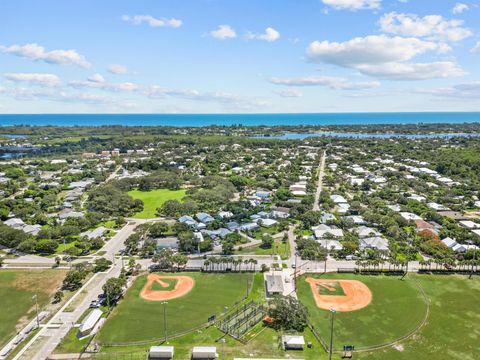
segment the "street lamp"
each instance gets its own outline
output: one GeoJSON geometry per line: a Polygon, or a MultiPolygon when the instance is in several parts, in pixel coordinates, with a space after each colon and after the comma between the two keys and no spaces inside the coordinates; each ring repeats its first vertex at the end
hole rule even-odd
{"type": "Polygon", "coordinates": [[[329,360],[333,359],[332,358],[333,346],[333,336],[334,322],[336,311],[334,308],[330,309],[331,315],[331,328],[330,339],[329,356],[329,360]]]}
{"type": "Polygon", "coordinates": [[[38,304],[38,298],[37,294],[35,294],[32,296],[32,300],[35,300],[36,312],[36,316],[37,328],[39,328],[39,321],[38,304]]]}
{"type": "Polygon", "coordinates": [[[164,301],[162,302],[164,313],[163,311],[164,317],[164,335],[165,343],[167,340],[167,322],[166,311],[168,302],[164,301]]]}
{"type": "MultiPolygon", "coordinates": [[[[473,248],[473,258],[472,262],[471,271],[469,277],[470,280],[472,276],[473,276],[475,263],[476,261],[476,248],[477,247],[473,248]]],[[[466,240],[467,243],[471,245],[473,245],[474,244],[472,240],[466,240]]]]}

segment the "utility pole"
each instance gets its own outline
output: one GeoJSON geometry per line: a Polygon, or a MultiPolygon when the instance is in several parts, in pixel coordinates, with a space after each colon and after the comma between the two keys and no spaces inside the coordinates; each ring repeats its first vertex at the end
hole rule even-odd
{"type": "Polygon", "coordinates": [[[167,324],[166,309],[166,305],[169,303],[165,301],[162,302],[164,313],[164,340],[166,343],[167,339],[167,324]]]}
{"type": "Polygon", "coordinates": [[[332,308],[330,311],[331,313],[331,328],[330,337],[329,356],[329,360],[333,359],[332,358],[333,348],[333,338],[334,322],[336,311],[336,310],[332,308]]]}
{"type": "Polygon", "coordinates": [[[39,324],[39,320],[38,303],[38,298],[37,294],[34,294],[31,298],[35,300],[36,312],[36,317],[37,327],[38,329],[40,325],[39,324]]]}

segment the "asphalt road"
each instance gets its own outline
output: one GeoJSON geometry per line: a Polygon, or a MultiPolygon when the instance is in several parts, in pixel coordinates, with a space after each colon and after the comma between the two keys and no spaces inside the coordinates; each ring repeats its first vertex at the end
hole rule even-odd
{"type": "MultiPolygon", "coordinates": [[[[44,360],[50,355],[61,340],[76,323],[80,317],[89,307],[91,301],[95,299],[103,292],[102,287],[109,278],[118,277],[121,270],[121,263],[117,260],[107,273],[98,273],[93,276],[48,322],[46,325],[42,325],[40,330],[21,350],[12,360],[44,360]],[[65,311],[72,302],[77,301],[78,297],[82,297],[79,303],[73,312],[67,312],[65,311]],[[33,354],[29,350],[32,348],[36,349],[33,354]]],[[[102,256],[108,259],[115,259],[115,255],[124,247],[124,242],[133,232],[135,228],[141,221],[130,223],[123,227],[113,238],[108,241],[102,249],[107,252],[102,256]]]]}

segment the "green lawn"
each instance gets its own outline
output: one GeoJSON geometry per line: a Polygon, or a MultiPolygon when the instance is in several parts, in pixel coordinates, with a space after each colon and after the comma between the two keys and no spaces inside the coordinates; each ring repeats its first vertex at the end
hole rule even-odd
{"type": "Polygon", "coordinates": [[[470,279],[466,276],[460,276],[408,275],[418,281],[424,289],[430,302],[430,311],[427,323],[415,336],[402,342],[395,348],[391,347],[383,350],[355,355],[357,359],[366,360],[381,360],[385,359],[396,360],[407,360],[411,359],[422,360],[432,359],[441,360],[473,360],[479,358],[480,340],[480,307],[479,303],[480,295],[480,280],[478,276],[470,279]]]}
{"type": "Polygon", "coordinates": [[[33,271],[13,270],[0,270],[0,348],[7,343],[10,338],[15,335],[17,325],[21,324],[25,325],[34,318],[35,312],[35,303],[31,296],[38,293],[38,301],[40,310],[49,302],[52,295],[57,290],[65,275],[65,271],[61,270],[37,270],[33,271]]]}
{"type": "MultiPolygon", "coordinates": [[[[281,338],[281,334],[272,329],[263,327],[261,324],[258,335],[246,344],[241,343],[229,336],[224,336],[223,332],[213,326],[169,341],[168,345],[174,346],[175,350],[175,360],[191,360],[191,350],[193,346],[216,346],[219,359],[222,359],[222,346],[220,339],[224,338],[226,340],[223,348],[225,360],[231,360],[235,357],[243,357],[248,358],[252,356],[259,358],[279,358],[313,360],[326,360],[328,357],[310,331],[306,329],[303,334],[306,342],[312,342],[314,348],[310,349],[305,347],[305,351],[283,351],[280,346],[281,338]]],[[[139,346],[119,347],[110,347],[101,349],[102,353],[94,357],[97,359],[145,359],[145,353],[148,348],[153,345],[157,345],[160,343],[151,343],[139,346]]]]}
{"type": "Polygon", "coordinates": [[[142,191],[135,189],[127,193],[135,199],[140,199],[144,204],[144,210],[138,213],[133,217],[142,219],[149,218],[153,218],[157,216],[157,208],[161,207],[166,201],[171,200],[182,200],[186,193],[186,189],[174,190],[164,189],[160,189],[148,191],[142,191]]]}
{"type": "Polygon", "coordinates": [[[272,248],[266,249],[260,247],[260,245],[242,248],[242,250],[236,251],[235,250],[235,254],[244,255],[280,255],[284,259],[289,258],[290,248],[288,240],[283,244],[281,237],[280,239],[274,239],[274,243],[272,248]]]}
{"type": "Polygon", "coordinates": [[[399,338],[407,334],[420,324],[426,313],[427,307],[419,290],[412,279],[407,278],[402,281],[399,277],[387,276],[364,276],[333,274],[322,275],[308,274],[299,278],[297,283],[300,299],[308,308],[311,322],[325,340],[329,340],[330,318],[330,312],[317,307],[311,293],[310,285],[304,280],[308,276],[329,279],[353,279],[361,281],[368,286],[373,295],[372,302],[365,308],[350,312],[340,312],[336,313],[334,332],[335,342],[334,349],[341,349],[345,345],[353,345],[358,348],[383,344],[399,338]]]}
{"type": "MultiPolygon", "coordinates": [[[[206,323],[209,316],[216,314],[218,316],[227,311],[237,303],[243,300],[246,294],[247,279],[252,283],[252,274],[221,274],[181,273],[190,276],[195,279],[195,286],[192,291],[183,297],[168,301],[167,310],[167,332],[171,335],[183,332],[206,323]]],[[[164,335],[163,306],[160,301],[149,301],[142,299],[139,295],[146,281],[146,275],[142,275],[134,283],[118,306],[113,312],[105,325],[100,332],[97,339],[101,343],[120,343],[147,340],[161,339],[164,335]]]]}

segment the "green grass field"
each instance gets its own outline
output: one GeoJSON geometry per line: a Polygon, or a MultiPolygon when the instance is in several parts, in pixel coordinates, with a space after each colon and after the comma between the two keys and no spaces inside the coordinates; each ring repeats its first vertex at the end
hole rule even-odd
{"type": "MultiPolygon", "coordinates": [[[[167,333],[171,335],[189,330],[206,323],[209,316],[216,314],[218,316],[231,308],[245,297],[247,286],[247,278],[252,284],[252,274],[221,274],[181,273],[190,276],[195,279],[195,286],[190,293],[182,297],[168,301],[167,310],[167,333]]],[[[164,336],[163,305],[158,301],[149,301],[142,299],[139,295],[146,281],[146,275],[139,277],[128,291],[124,298],[115,309],[105,325],[100,332],[97,339],[101,343],[121,343],[160,339],[164,336]]]]}
{"type": "Polygon", "coordinates": [[[412,337],[400,343],[394,348],[390,347],[386,349],[368,353],[356,354],[356,358],[362,360],[407,360],[411,359],[422,360],[432,359],[441,360],[473,360],[479,358],[480,340],[480,314],[479,310],[480,288],[480,280],[478,276],[470,279],[466,276],[458,276],[454,275],[444,276],[408,275],[412,279],[417,280],[423,288],[430,302],[429,316],[426,324],[412,337]]]}
{"type": "Polygon", "coordinates": [[[16,329],[17,325],[24,326],[34,318],[35,310],[35,303],[31,296],[38,293],[38,298],[39,308],[42,309],[49,301],[54,292],[57,290],[63,279],[65,274],[64,270],[37,270],[33,271],[15,270],[1,270],[0,275],[0,348],[7,343],[10,338],[16,334],[16,329]]]}
{"type": "Polygon", "coordinates": [[[329,340],[330,318],[330,312],[318,308],[312,296],[310,286],[305,280],[306,276],[316,277],[328,279],[353,279],[361,281],[368,286],[372,293],[372,302],[365,308],[350,312],[338,312],[335,321],[334,334],[335,342],[334,349],[342,349],[344,345],[353,345],[358,348],[378,345],[398,339],[416,328],[422,321],[426,313],[427,306],[420,291],[413,280],[409,279],[401,280],[397,277],[377,276],[364,276],[333,274],[323,275],[307,274],[299,278],[297,283],[299,298],[309,310],[310,320],[319,333],[325,340],[329,340]]]}
{"type": "Polygon", "coordinates": [[[342,287],[339,282],[333,281],[330,283],[318,284],[317,286],[317,290],[320,295],[333,296],[342,296],[346,295],[342,287]]]}
{"type": "Polygon", "coordinates": [[[135,189],[127,193],[135,199],[140,199],[144,204],[144,210],[138,213],[133,217],[142,219],[149,218],[153,218],[157,216],[157,208],[161,207],[166,201],[171,200],[182,200],[186,193],[186,189],[174,190],[164,189],[160,189],[148,191],[142,191],[135,189]]]}
{"type": "Polygon", "coordinates": [[[177,283],[177,280],[173,279],[168,279],[164,278],[166,279],[162,279],[162,282],[168,284],[168,286],[167,287],[163,287],[159,282],[155,281],[152,283],[151,290],[156,291],[169,291],[174,289],[177,283]]]}

